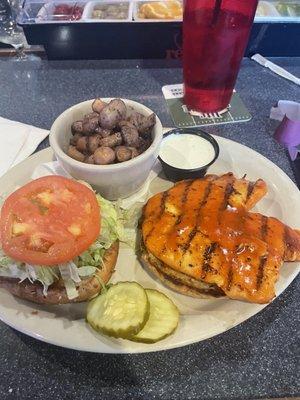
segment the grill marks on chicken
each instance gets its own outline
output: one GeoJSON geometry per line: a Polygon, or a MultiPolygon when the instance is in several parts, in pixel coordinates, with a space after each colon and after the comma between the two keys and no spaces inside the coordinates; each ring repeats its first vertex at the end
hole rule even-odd
{"type": "Polygon", "coordinates": [[[271,301],[275,294],[274,287],[278,277],[280,267],[284,261],[300,259],[300,234],[274,218],[248,212],[267,192],[265,181],[248,182],[245,178],[237,180],[232,173],[221,176],[209,175],[202,179],[180,182],[168,191],[158,194],[151,198],[145,206],[142,228],[143,240],[147,250],[168,267],[192,278],[218,287],[230,298],[262,303],[271,301]]]}

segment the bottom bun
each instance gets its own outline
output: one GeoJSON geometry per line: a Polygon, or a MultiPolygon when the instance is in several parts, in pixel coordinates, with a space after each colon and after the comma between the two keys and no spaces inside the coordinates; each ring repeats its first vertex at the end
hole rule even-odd
{"type": "Polygon", "coordinates": [[[83,280],[76,286],[79,296],[71,300],[68,297],[62,279],[60,279],[51,285],[48,289],[47,296],[44,296],[43,291],[43,287],[41,283],[37,282],[32,283],[27,280],[19,283],[19,279],[0,277],[0,287],[4,288],[17,297],[41,304],[61,304],[81,302],[87,301],[99,293],[102,287],[100,282],[107,283],[114,271],[118,255],[119,247],[119,242],[116,241],[105,253],[104,255],[102,268],[98,270],[94,276],[83,280]]]}
{"type": "Polygon", "coordinates": [[[207,299],[223,297],[224,295],[223,291],[215,285],[211,285],[204,282],[191,277],[183,273],[174,270],[163,263],[145,249],[145,248],[142,244],[141,259],[143,265],[151,271],[164,285],[181,294],[196,298],[207,299]]]}

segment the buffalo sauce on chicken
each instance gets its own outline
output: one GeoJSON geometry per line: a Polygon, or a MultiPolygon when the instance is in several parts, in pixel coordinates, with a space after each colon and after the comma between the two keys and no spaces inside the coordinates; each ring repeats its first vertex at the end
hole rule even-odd
{"type": "Polygon", "coordinates": [[[266,194],[266,186],[262,179],[253,184],[243,179],[238,180],[230,173],[219,177],[209,175],[205,178],[192,181],[182,181],[166,192],[160,193],[150,199],[145,208],[142,229],[144,243],[148,250],[161,261],[173,269],[210,284],[214,284],[221,288],[228,297],[258,303],[270,302],[275,295],[274,286],[286,253],[286,238],[293,236],[297,243],[295,250],[300,253],[300,235],[274,218],[266,217],[257,213],[251,213],[247,211],[266,194]]]}

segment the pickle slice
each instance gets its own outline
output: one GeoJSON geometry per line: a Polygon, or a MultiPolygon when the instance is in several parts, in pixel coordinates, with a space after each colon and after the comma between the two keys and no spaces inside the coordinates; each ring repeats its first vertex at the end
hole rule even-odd
{"type": "Polygon", "coordinates": [[[149,318],[142,330],[134,336],[130,338],[130,340],[139,342],[148,343],[154,343],[165,338],[170,335],[174,332],[178,324],[179,320],[179,312],[177,308],[173,302],[165,295],[159,291],[150,289],[146,289],[147,296],[150,303],[150,313],[149,318]]]}
{"type": "Polygon", "coordinates": [[[143,327],[148,319],[150,307],[147,295],[144,289],[137,282],[120,282],[111,286],[107,291],[91,301],[90,302],[87,309],[87,322],[97,331],[113,337],[127,339],[139,332],[143,327]]]}

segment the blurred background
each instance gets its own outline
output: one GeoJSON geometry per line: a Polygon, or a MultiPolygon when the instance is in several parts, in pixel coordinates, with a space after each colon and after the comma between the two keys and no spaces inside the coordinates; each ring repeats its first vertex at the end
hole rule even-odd
{"type": "MultiPolygon", "coordinates": [[[[16,56],[21,59],[32,53],[38,53],[50,59],[129,59],[144,58],[181,59],[182,39],[181,29],[182,21],[182,2],[178,0],[174,1],[169,0],[158,2],[165,4],[165,8],[156,5],[156,1],[151,0],[147,1],[136,0],[124,1],[112,0],[80,1],[76,2],[67,0],[44,1],[40,0],[0,0],[0,56],[16,56]]],[[[250,56],[255,53],[260,53],[266,56],[300,56],[300,0],[259,1],[249,43],[245,55],[250,56]]]]}

